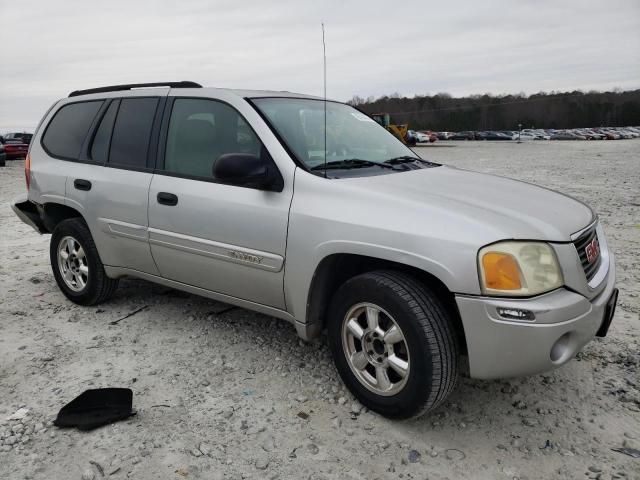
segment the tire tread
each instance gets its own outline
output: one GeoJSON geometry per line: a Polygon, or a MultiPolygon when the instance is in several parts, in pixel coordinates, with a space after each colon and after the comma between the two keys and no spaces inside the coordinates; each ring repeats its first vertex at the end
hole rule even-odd
{"type": "Polygon", "coordinates": [[[80,218],[72,218],[61,221],[56,227],[51,242],[51,260],[54,271],[54,276],[65,296],[75,303],[87,306],[96,305],[103,302],[112,297],[118,286],[118,280],[109,278],[106,274],[96,246],[90,231],[84,220],[80,218]],[[87,295],[79,296],[73,296],[68,294],[62,282],[58,279],[59,273],[56,276],[57,266],[55,262],[56,248],[54,239],[58,232],[67,231],[72,230],[78,231],[79,240],[83,243],[83,247],[87,249],[87,254],[94,258],[97,270],[91,279],[94,283],[87,295]]]}
{"type": "Polygon", "coordinates": [[[405,303],[412,315],[412,319],[423,335],[419,335],[419,341],[426,344],[426,350],[431,352],[431,372],[429,380],[420,385],[424,393],[418,396],[421,403],[416,406],[412,404],[411,411],[387,414],[397,418],[415,418],[441,405],[457,385],[459,374],[459,346],[450,318],[450,314],[434,292],[414,277],[403,272],[392,270],[379,270],[361,274],[351,278],[339,289],[350,288],[361,282],[372,283],[391,292],[405,303]]]}
{"type": "Polygon", "coordinates": [[[432,357],[433,376],[430,392],[424,403],[413,417],[418,417],[440,405],[456,387],[459,375],[458,368],[459,350],[452,327],[444,308],[433,292],[426,288],[411,276],[401,272],[391,271],[376,271],[365,275],[377,276],[400,296],[408,301],[420,326],[425,333],[425,337],[430,346],[430,351],[439,354],[432,357]]]}

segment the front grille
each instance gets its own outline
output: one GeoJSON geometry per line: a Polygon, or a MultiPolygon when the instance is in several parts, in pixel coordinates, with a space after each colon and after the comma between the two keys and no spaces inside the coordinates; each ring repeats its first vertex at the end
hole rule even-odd
{"type": "Polygon", "coordinates": [[[600,266],[602,258],[600,248],[598,248],[598,252],[595,260],[590,263],[587,258],[587,255],[585,249],[597,236],[596,229],[596,225],[595,225],[582,234],[573,242],[578,254],[588,282],[594,277],[600,266]]]}

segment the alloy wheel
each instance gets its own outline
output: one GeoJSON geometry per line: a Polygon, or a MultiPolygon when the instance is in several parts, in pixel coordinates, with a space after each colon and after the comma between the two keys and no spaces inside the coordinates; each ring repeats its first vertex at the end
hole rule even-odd
{"type": "Polygon", "coordinates": [[[408,379],[410,368],[410,359],[408,347],[403,333],[399,325],[391,315],[379,306],[371,303],[360,303],[351,307],[343,319],[342,330],[342,340],[343,350],[350,368],[362,385],[371,391],[379,395],[388,396],[394,395],[401,391],[408,379]]]}
{"type": "Polygon", "coordinates": [[[82,246],[77,240],[70,236],[65,236],[60,241],[58,245],[58,265],[59,271],[66,285],[74,292],[80,292],[85,288],[88,281],[89,271],[88,261],[84,250],[82,246]]]}

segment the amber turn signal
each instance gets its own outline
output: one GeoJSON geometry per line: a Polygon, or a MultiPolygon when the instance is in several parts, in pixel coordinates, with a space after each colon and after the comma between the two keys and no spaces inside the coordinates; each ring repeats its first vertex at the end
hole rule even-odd
{"type": "Polygon", "coordinates": [[[482,257],[482,263],[485,286],[490,289],[497,290],[520,290],[522,287],[520,269],[516,259],[510,254],[498,252],[487,252],[482,257]]]}

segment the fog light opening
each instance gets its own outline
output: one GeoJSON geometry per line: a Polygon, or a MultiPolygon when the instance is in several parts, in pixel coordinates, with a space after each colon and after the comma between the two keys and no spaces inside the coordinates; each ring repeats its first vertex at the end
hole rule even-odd
{"type": "Polygon", "coordinates": [[[511,320],[530,321],[536,320],[534,313],[528,310],[516,308],[510,308],[498,307],[497,310],[498,314],[503,318],[511,320]]]}
{"type": "Polygon", "coordinates": [[[552,362],[557,363],[567,360],[570,355],[570,341],[571,335],[569,331],[560,337],[554,344],[551,349],[550,358],[552,362]]]}

